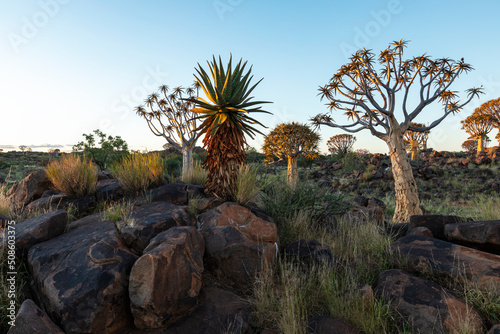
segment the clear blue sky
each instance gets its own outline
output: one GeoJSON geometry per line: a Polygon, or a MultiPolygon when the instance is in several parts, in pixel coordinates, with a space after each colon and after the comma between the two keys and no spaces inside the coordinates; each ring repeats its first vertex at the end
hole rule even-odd
{"type": "MultiPolygon", "coordinates": [[[[348,53],[363,46],[379,52],[392,41],[404,38],[411,41],[406,51],[407,58],[425,53],[434,57],[465,58],[476,70],[458,80],[452,88],[461,92],[470,87],[484,85],[486,94],[455,117],[449,118],[430,133],[430,146],[438,150],[459,150],[467,135],[460,127],[460,120],[471,114],[474,108],[486,101],[500,96],[500,68],[497,63],[500,52],[498,15],[500,8],[499,1],[430,1],[426,0],[354,1],[266,1],[260,0],[106,1],[43,0],[39,1],[3,1],[0,13],[0,94],[1,124],[0,147],[7,150],[29,144],[35,151],[62,145],[65,151],[82,139],[82,135],[98,128],[108,134],[122,136],[133,149],[159,150],[165,141],[150,132],[144,120],[135,115],[134,108],[161,84],[186,86],[192,84],[194,68],[198,62],[202,64],[213,55],[220,55],[227,61],[231,52],[234,58],[242,58],[252,64],[255,79],[265,78],[253,94],[259,100],[273,101],[267,108],[275,114],[256,116],[270,128],[261,130],[267,134],[277,123],[291,121],[307,122],[310,117],[326,110],[317,96],[317,87],[325,83],[346,62],[348,53]]],[[[374,152],[387,152],[385,143],[364,131],[357,134],[356,148],[366,148],[374,152]]],[[[416,121],[429,123],[441,112],[438,104],[429,106],[416,121]]],[[[320,131],[322,138],[321,151],[326,151],[326,139],[343,131],[324,127],[320,131]]],[[[249,143],[260,150],[264,138],[258,137],[249,143]]]]}

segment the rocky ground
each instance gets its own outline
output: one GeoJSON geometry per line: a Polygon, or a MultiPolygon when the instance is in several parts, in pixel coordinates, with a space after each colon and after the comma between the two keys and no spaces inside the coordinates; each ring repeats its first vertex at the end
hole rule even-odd
{"type": "MultiPolygon", "coordinates": [[[[324,261],[333,267],[339,265],[329,247],[314,240],[296,240],[284,245],[279,242],[277,226],[267,214],[255,206],[245,207],[206,196],[200,186],[173,183],[154,189],[146,196],[134,198],[125,219],[114,221],[95,208],[104,201],[117,201],[125,195],[119,182],[105,173],[100,174],[96,194],[82,199],[74,199],[53,192],[43,171],[37,171],[9,190],[8,196],[16,204],[33,211],[44,209],[46,213],[16,223],[16,253],[27,265],[31,288],[17,315],[15,326],[7,333],[274,333],[270,329],[256,327],[248,300],[255,277],[263,273],[283,254],[295,257],[300,261],[324,261]]],[[[461,281],[494,295],[500,296],[500,221],[473,222],[465,217],[434,215],[413,216],[409,222],[397,225],[387,224],[386,205],[382,200],[391,189],[391,174],[387,156],[375,155],[353,162],[325,161],[302,171],[304,178],[310,178],[333,192],[342,191],[350,194],[352,208],[345,216],[353,220],[360,214],[379,221],[387,234],[393,237],[393,244],[387,249],[397,267],[380,272],[375,284],[359,288],[368,296],[390,302],[392,310],[413,327],[413,333],[498,333],[500,325],[493,323],[456,293],[433,281],[461,281]]],[[[459,199],[477,192],[492,194],[500,191],[497,170],[491,167],[497,160],[496,149],[479,157],[436,152],[414,164],[414,171],[424,196],[459,199]],[[459,181],[449,180],[446,175],[461,175],[459,181]]],[[[309,319],[306,333],[361,333],[355,326],[326,315],[309,319]]],[[[270,167],[269,173],[279,172],[279,167],[270,167]]]]}

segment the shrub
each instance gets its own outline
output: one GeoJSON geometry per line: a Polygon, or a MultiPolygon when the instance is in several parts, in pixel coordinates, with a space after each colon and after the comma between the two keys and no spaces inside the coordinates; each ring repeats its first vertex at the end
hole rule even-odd
{"type": "Polygon", "coordinates": [[[115,176],[122,184],[125,190],[131,193],[139,193],[144,192],[153,185],[159,185],[165,183],[164,176],[163,162],[158,154],[142,154],[136,153],[124,158],[120,163],[117,163],[112,166],[112,171],[115,176]]]}
{"type": "Polygon", "coordinates": [[[245,205],[249,203],[256,198],[260,190],[260,189],[257,185],[259,168],[258,165],[247,165],[245,166],[240,166],[237,174],[237,178],[235,183],[235,187],[232,195],[236,202],[241,205],[245,205]]]}
{"type": "Polygon", "coordinates": [[[97,172],[91,160],[88,160],[84,157],[73,154],[63,156],[60,160],[52,161],[47,167],[46,172],[48,177],[56,189],[70,196],[79,198],[94,194],[97,181],[97,172]]]}
{"type": "Polygon", "coordinates": [[[191,168],[187,174],[188,175],[182,175],[182,181],[189,184],[199,185],[203,185],[206,183],[208,175],[207,171],[204,169],[202,163],[199,161],[195,161],[192,168],[191,168]]]}

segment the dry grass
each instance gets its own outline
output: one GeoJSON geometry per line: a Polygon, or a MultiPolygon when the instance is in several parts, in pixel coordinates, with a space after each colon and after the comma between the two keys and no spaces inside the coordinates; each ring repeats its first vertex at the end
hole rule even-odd
{"type": "Polygon", "coordinates": [[[58,191],[65,193],[66,195],[79,198],[94,194],[97,181],[97,172],[95,167],[91,161],[86,159],[82,156],[72,154],[63,156],[60,160],[54,160],[48,165],[46,171],[48,177],[58,191]]]}
{"type": "Polygon", "coordinates": [[[255,165],[241,165],[238,170],[236,182],[232,195],[235,200],[238,204],[245,205],[249,203],[254,200],[257,196],[260,190],[257,184],[258,180],[259,166],[255,165]]]}
{"type": "Polygon", "coordinates": [[[208,173],[207,172],[203,167],[202,163],[199,161],[195,161],[195,162],[190,170],[187,174],[188,175],[182,175],[182,181],[189,184],[198,185],[205,185],[206,182],[208,177],[208,173]]]}
{"type": "Polygon", "coordinates": [[[114,175],[122,184],[125,190],[131,193],[137,194],[145,192],[149,188],[154,185],[160,185],[165,182],[164,177],[163,164],[162,160],[158,154],[144,154],[136,153],[130,155],[117,164],[113,165],[112,170],[114,175]]]}
{"type": "Polygon", "coordinates": [[[134,222],[131,216],[134,206],[133,202],[123,200],[123,201],[107,205],[107,206],[101,213],[101,220],[108,220],[115,223],[119,221],[123,221],[130,226],[134,226],[134,222]]]}

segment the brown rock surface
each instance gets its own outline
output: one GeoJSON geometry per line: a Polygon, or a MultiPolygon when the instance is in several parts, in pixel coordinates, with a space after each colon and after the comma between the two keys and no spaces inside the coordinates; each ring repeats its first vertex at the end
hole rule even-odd
{"type": "Polygon", "coordinates": [[[9,201],[14,205],[18,207],[24,207],[32,201],[41,197],[43,193],[47,190],[49,190],[52,184],[48,178],[46,174],[45,170],[36,170],[28,175],[28,176],[17,184],[10,188],[6,195],[9,201]]]}
{"type": "Polygon", "coordinates": [[[27,299],[22,303],[15,320],[15,325],[10,328],[7,334],[64,334],[64,332],[56,325],[50,319],[31,299],[27,299]]]}
{"type": "Polygon", "coordinates": [[[500,255],[500,220],[494,221],[485,221],[471,222],[456,224],[450,224],[445,226],[445,237],[451,242],[479,249],[485,251],[500,255]]]}

